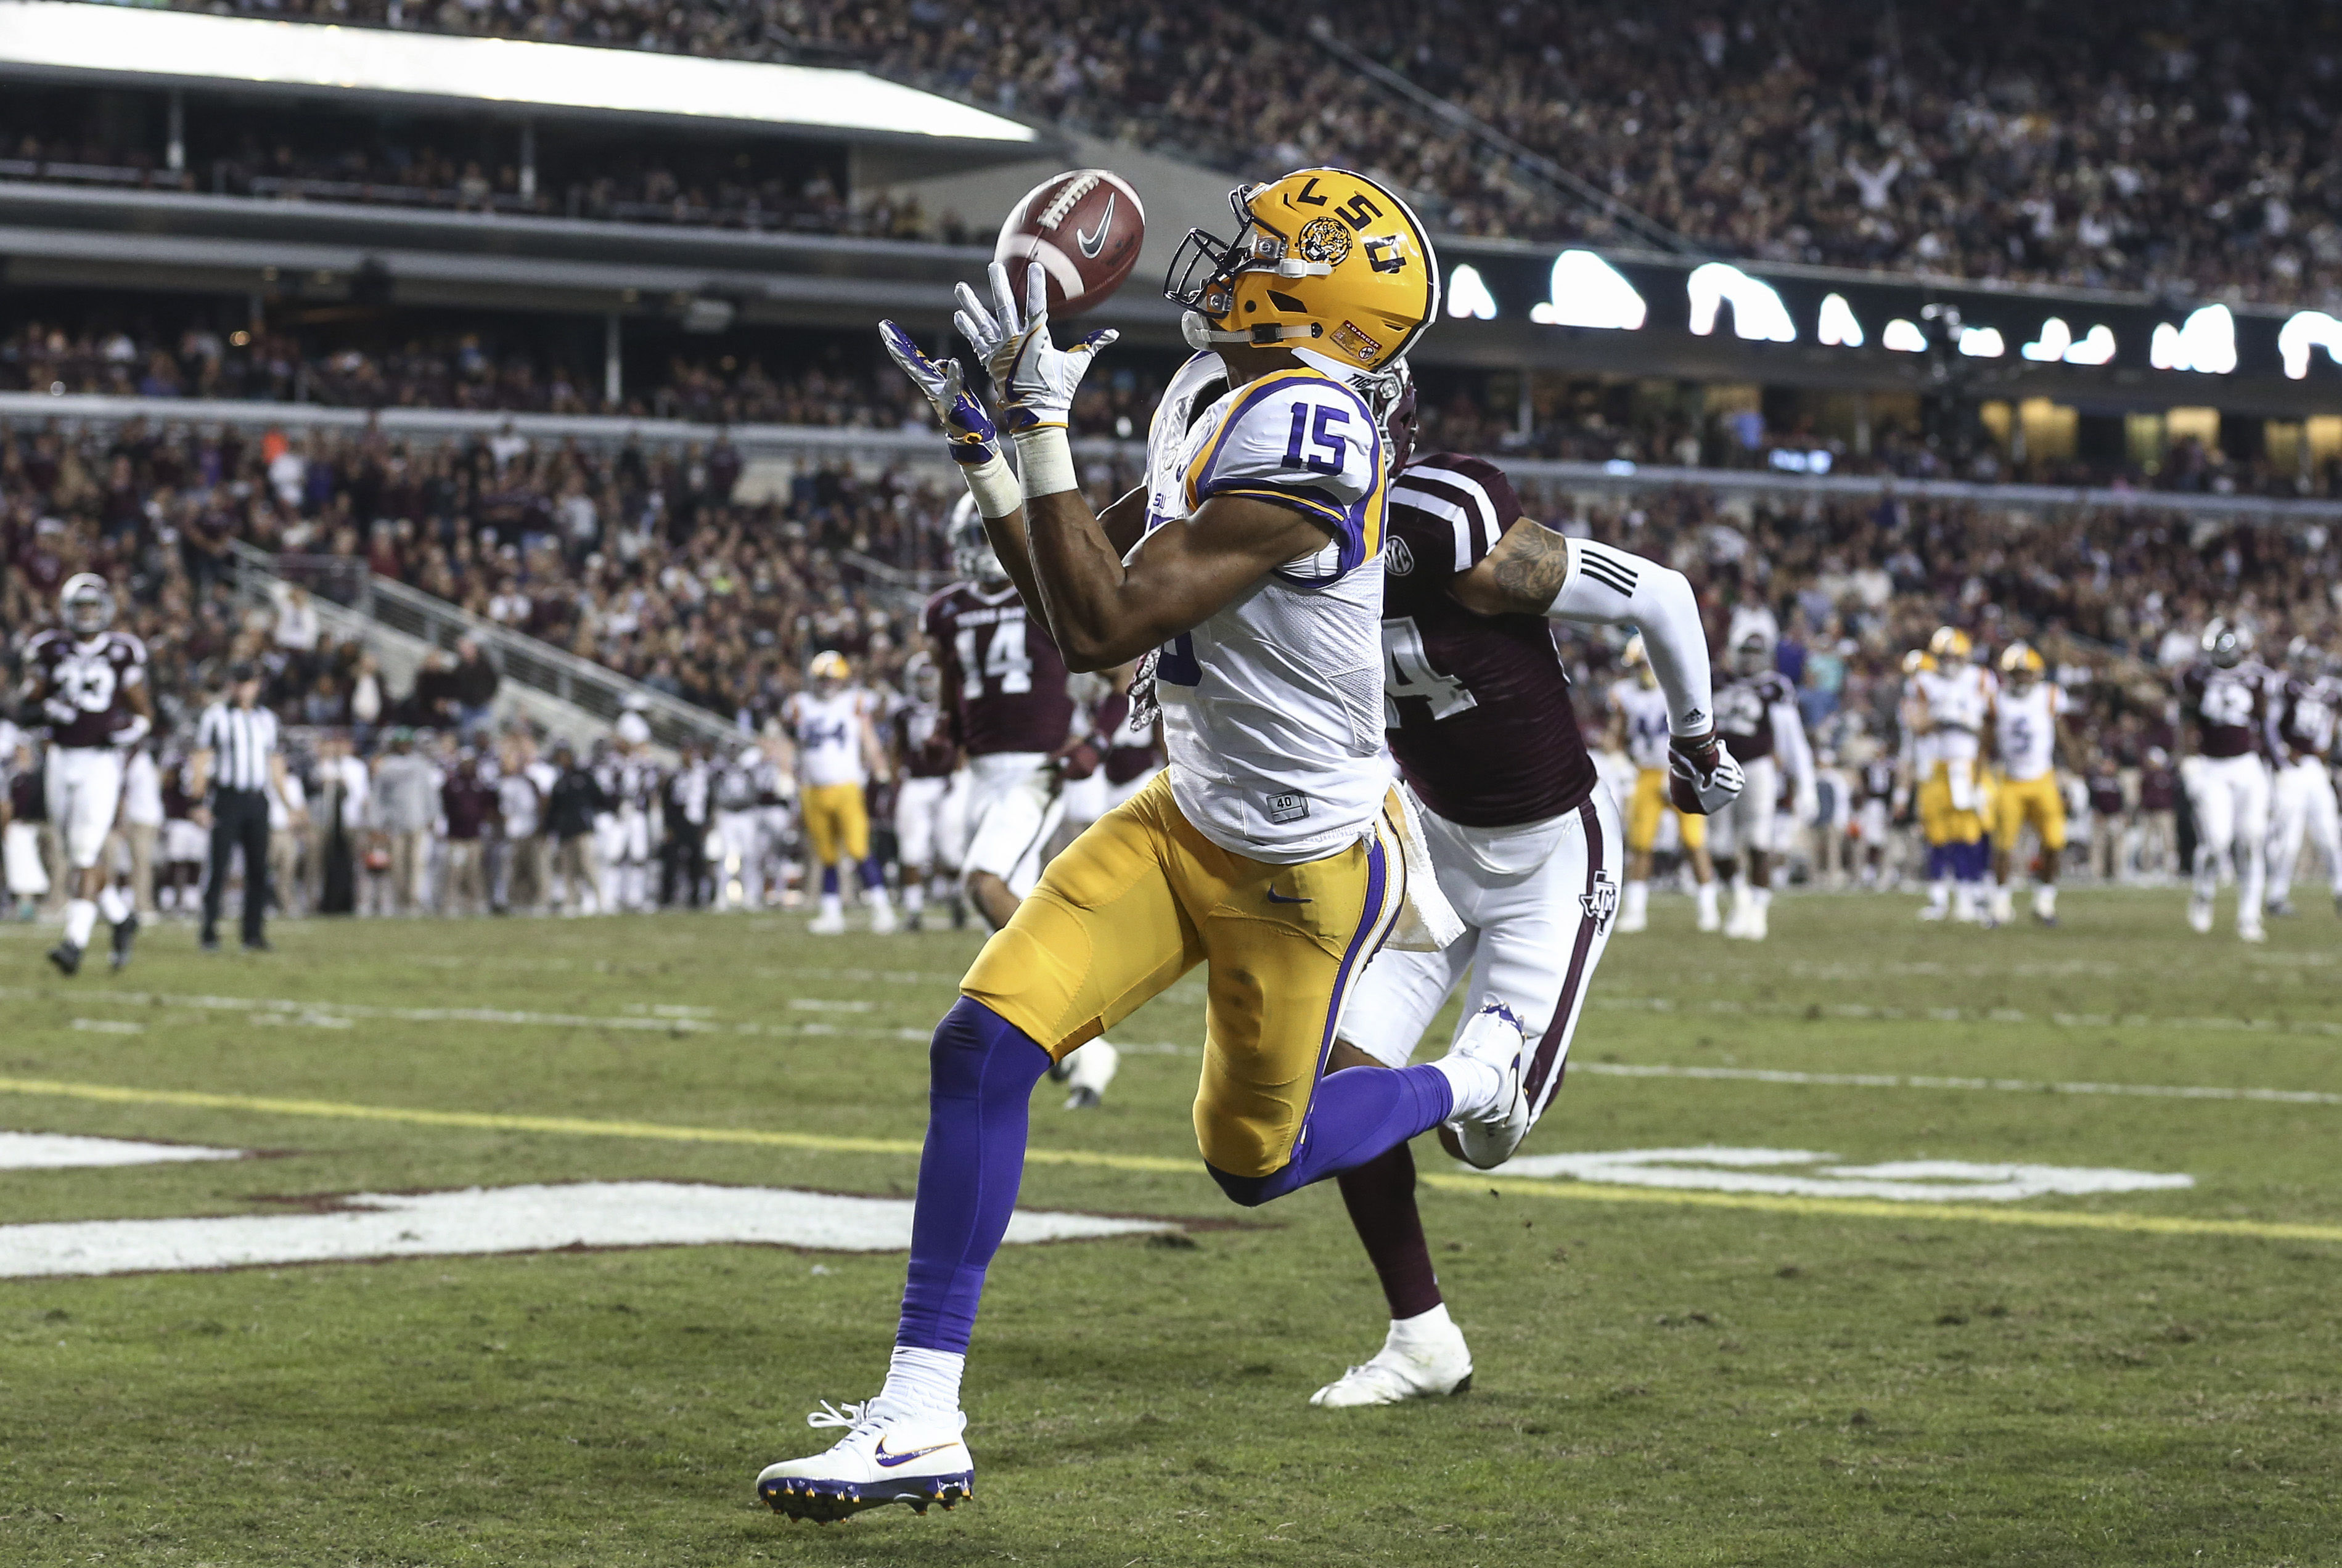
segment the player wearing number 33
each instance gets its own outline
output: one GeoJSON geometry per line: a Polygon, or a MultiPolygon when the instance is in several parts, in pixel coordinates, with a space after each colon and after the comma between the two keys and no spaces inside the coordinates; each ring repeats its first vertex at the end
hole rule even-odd
{"type": "MultiPolygon", "coordinates": [[[[1392,490],[1383,625],[1388,743],[1419,812],[1440,887],[1465,924],[1463,937],[1438,952],[1385,950],[1368,965],[1340,1026],[1332,1065],[1402,1068],[1452,994],[1500,1004],[1527,1030],[1523,1091],[1531,1124],[1559,1090],[1574,1029],[1618,912],[1628,847],[1609,790],[1600,785],[1576,716],[1550,622],[1636,627],[1664,703],[1668,801],[1695,820],[1724,808],[1741,792],[1742,768],[1716,740],[1706,641],[1694,590],[1679,572],[1595,542],[1567,538],[1526,515],[1506,475],[1487,461],[1453,453],[1406,457],[1413,437],[1411,391],[1390,421],[1401,466],[1392,490]]],[[[1458,1392],[1472,1376],[1471,1354],[1443,1302],[1416,1205],[1413,1154],[1404,1144],[1340,1174],[1341,1193],[1384,1287],[1392,1316],[1382,1350],[1312,1397],[1320,1407],[1366,1405],[1458,1392]]],[[[1440,1132],[1447,1151],[1483,1169],[1502,1163],[1516,1144],[1468,1124],[1440,1132]]]]}
{"type": "Polygon", "coordinates": [[[1141,661],[1134,704],[1160,704],[1170,764],[1166,774],[1096,821],[1057,859],[976,961],[931,1044],[931,1104],[896,1347],[876,1399],[814,1419],[846,1430],[828,1452],[766,1469],[759,1494],[787,1515],[827,1520],[895,1501],[954,1503],[973,1486],[958,1383],[986,1269],[1008,1225],[1022,1173],[1030,1093],[1049,1065],[1200,965],[1207,970],[1207,1027],[1194,1126],[1206,1165],[1236,1202],[1257,1205],[1454,1119],[1497,1143],[1526,1127],[1518,1026],[1491,1012],[1446,1059],[1416,1068],[1327,1073],[1336,1022],[1359,974],[1396,927],[1432,944],[1455,934],[1383,755],[1381,564],[1388,464],[1381,422],[1403,381],[1393,366],[1436,315],[1439,275],[1424,229],[1396,195],[1360,175],[1316,168],[1233,193],[1235,238],[1191,233],[1166,281],[1196,354],[1174,378],[1150,425],[1147,483],[1097,515],[1077,488],[1066,424],[1079,380],[1111,333],[1058,346],[1050,336],[1041,269],[1014,281],[996,264],[989,302],[963,286],[956,325],[986,362],[1001,420],[1018,444],[1022,480],[1007,467],[988,411],[965,390],[957,364],[936,365],[892,323],[881,326],[889,349],[936,406],[1002,564],[1076,673],[1141,661]]]}

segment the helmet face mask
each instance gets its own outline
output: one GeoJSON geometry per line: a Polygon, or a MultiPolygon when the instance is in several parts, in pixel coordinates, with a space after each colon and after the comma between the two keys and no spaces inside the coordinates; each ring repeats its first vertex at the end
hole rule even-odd
{"type": "Polygon", "coordinates": [[[1773,649],[1770,644],[1761,634],[1749,633],[1735,643],[1731,650],[1730,660],[1735,673],[1743,675],[1758,675],[1770,668],[1773,661],[1773,649]]]}
{"type": "Polygon", "coordinates": [[[913,655],[905,667],[906,686],[914,700],[925,704],[936,704],[941,701],[943,684],[940,668],[927,654],[922,652],[913,655]]]}
{"type": "Polygon", "coordinates": [[[963,496],[952,512],[948,536],[954,572],[987,588],[1004,585],[1011,580],[993,546],[972,494],[963,496]]]}
{"type": "Polygon", "coordinates": [[[2241,664],[2252,648],[2253,641],[2249,629],[2216,618],[2207,624],[2200,640],[2200,645],[2208,661],[2217,668],[2231,669],[2241,664]]]}
{"type": "Polygon", "coordinates": [[[115,616],[114,595],[103,578],[92,573],[77,574],[64,585],[59,597],[59,613],[62,623],[75,635],[85,638],[96,636],[109,629],[115,616]]]}

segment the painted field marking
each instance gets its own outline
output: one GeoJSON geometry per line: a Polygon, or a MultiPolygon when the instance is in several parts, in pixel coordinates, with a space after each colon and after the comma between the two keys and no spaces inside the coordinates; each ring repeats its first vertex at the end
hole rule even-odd
{"type": "Polygon", "coordinates": [[[2013,1008],[1905,1007],[1856,1004],[1755,1004],[1736,1000],[1682,1001],[1668,997],[1590,997],[1588,1005],[1609,1010],[1668,1014],[1896,1022],[1902,1021],[2036,1025],[2089,1028],[2176,1028],[2197,1032],[2291,1034],[2342,1037],[2342,1021],[2314,1019],[2291,1020],[2221,1017],[2160,1017],[2148,1015],[2074,1013],[2031,1014],[2013,1008]]]}
{"type": "Polygon", "coordinates": [[[145,1033],[145,1025],[140,1023],[76,1017],[70,1020],[70,1027],[78,1032],[120,1034],[135,1034],[145,1033]]]}
{"type": "Polygon", "coordinates": [[[1568,1179],[1636,1186],[1807,1196],[1874,1198],[1900,1203],[1957,1202],[2011,1203],[2039,1197],[2193,1188],[2192,1175],[2124,1169],[1920,1159],[1862,1164],[1843,1164],[1838,1156],[1815,1151],[1708,1146],[1556,1154],[1516,1157],[1501,1168],[1507,1176],[1568,1179]]]}
{"type": "Polygon", "coordinates": [[[124,1166],[150,1164],[244,1159],[247,1155],[244,1150],[183,1144],[171,1144],[84,1135],[0,1132],[0,1172],[124,1166]]]}
{"type": "MultiPolygon", "coordinates": [[[[907,1140],[488,1113],[455,1112],[1,1077],[0,1093],[116,1104],[153,1104],[271,1114],[484,1130],[784,1148],[812,1152],[918,1156],[922,1144],[907,1140]]],[[[1897,1203],[1877,1200],[1696,1192],[1424,1171],[1418,1179],[1436,1188],[1462,1193],[1499,1192],[1566,1200],[1732,1207],[1792,1213],[1966,1220],[2060,1228],[2342,1242],[2342,1225],[2122,1213],[1992,1208],[1980,1205],[1897,1203]]],[[[1027,1150],[1027,1164],[1196,1175],[1200,1163],[1195,1159],[1035,1146],[1027,1150]]]]}
{"type": "Polygon", "coordinates": [[[2243,1087],[2160,1085],[1816,1072],[1750,1068],[1586,1062],[1572,1059],[1567,1073],[1625,1077],[1733,1081],[1777,1084],[2127,1096],[2197,1100],[2258,1102],[2342,1106],[2342,1093],[2243,1087]]]}
{"type": "MultiPolygon", "coordinates": [[[[856,1252],[901,1252],[911,1245],[913,1201],[661,1181],[534,1185],[405,1195],[355,1194],[340,1200],[333,1213],[0,1224],[0,1278],[79,1276],[412,1257],[675,1245],[763,1244],[856,1252]]],[[[1010,1219],[1005,1241],[1013,1244],[1156,1233],[1177,1228],[1171,1223],[1018,1209],[1010,1219]]]]}

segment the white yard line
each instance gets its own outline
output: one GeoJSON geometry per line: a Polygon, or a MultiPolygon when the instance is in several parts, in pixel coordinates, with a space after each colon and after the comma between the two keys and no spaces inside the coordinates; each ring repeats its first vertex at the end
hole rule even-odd
{"type": "Polygon", "coordinates": [[[1751,1003],[1731,999],[1685,1001],[1668,997],[1595,996],[1588,1004],[1604,1009],[1673,1014],[1877,1021],[1917,1021],[1948,1023],[1979,1023],[2089,1028],[2160,1027],[2207,1032],[2304,1034],[2342,1038],[2342,1021],[2187,1017],[2059,1012],[2032,1013],[2012,1008],[1906,1007],[1854,1004],[1751,1003]]]}
{"type": "Polygon", "coordinates": [[[2342,1105],[2342,1094],[2247,1087],[2186,1086],[1813,1072],[1751,1068],[1624,1064],[1571,1059],[1568,1074],[1626,1077],[1750,1082],[1788,1085],[1998,1092],[2342,1105]]]}

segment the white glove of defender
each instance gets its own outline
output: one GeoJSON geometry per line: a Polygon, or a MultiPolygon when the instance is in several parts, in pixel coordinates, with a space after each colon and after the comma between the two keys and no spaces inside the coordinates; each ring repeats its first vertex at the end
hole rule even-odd
{"type": "Polygon", "coordinates": [[[992,378],[1001,424],[1013,434],[1049,425],[1067,426],[1076,391],[1097,352],[1119,338],[1112,328],[1089,333],[1066,350],[1056,348],[1047,329],[1046,272],[1038,263],[1028,264],[1023,309],[1019,309],[1006,267],[996,261],[988,266],[993,299],[989,309],[966,284],[957,285],[955,325],[984,361],[992,378]]]}

